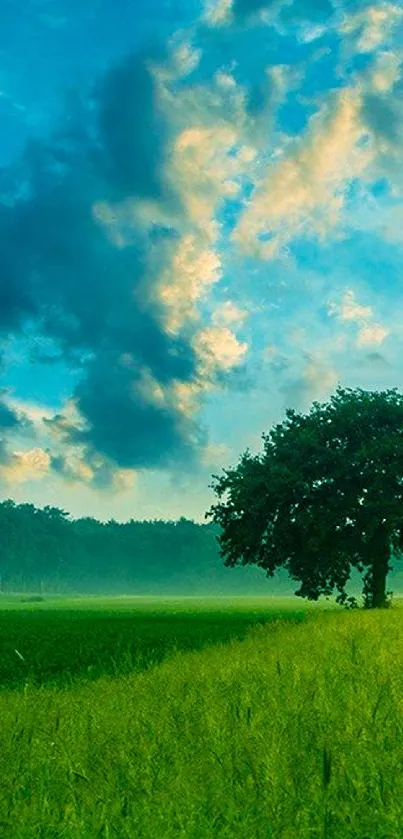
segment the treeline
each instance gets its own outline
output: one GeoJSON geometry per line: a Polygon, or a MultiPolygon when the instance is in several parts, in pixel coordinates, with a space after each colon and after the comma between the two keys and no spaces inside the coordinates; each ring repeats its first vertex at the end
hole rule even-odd
{"type": "Polygon", "coordinates": [[[32,504],[17,504],[9,499],[0,503],[0,588],[2,592],[82,593],[119,594],[258,594],[273,593],[292,594],[296,587],[285,572],[278,572],[273,580],[269,580],[261,569],[254,567],[225,568],[216,539],[220,529],[215,523],[199,524],[182,517],[176,522],[163,520],[118,522],[112,519],[105,524],[91,517],[71,519],[67,511],[54,507],[37,508],[32,504]]]}

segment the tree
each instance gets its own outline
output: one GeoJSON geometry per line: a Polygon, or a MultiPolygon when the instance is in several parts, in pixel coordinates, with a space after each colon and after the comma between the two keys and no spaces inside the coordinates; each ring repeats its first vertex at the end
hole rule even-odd
{"type": "Polygon", "coordinates": [[[313,403],[309,414],[301,415],[288,408],[285,419],[267,435],[263,433],[263,452],[253,457],[247,448],[236,468],[223,470],[223,476],[213,475],[212,487],[220,500],[204,515],[222,526],[218,541],[225,566],[257,564],[272,578],[277,567],[284,566],[293,580],[302,583],[295,595],[317,601],[321,594],[329,595],[338,589],[337,603],[357,607],[355,598],[346,596],[345,587],[354,566],[363,574],[364,608],[383,608],[390,605],[386,584],[390,558],[399,558],[403,547],[403,395],[393,390],[380,392],[346,389],[339,386],[327,404],[313,403]]]}

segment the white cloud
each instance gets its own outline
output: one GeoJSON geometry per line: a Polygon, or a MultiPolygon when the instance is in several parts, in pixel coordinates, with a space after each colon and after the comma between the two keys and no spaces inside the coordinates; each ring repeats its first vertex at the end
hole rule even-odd
{"type": "MultiPolygon", "coordinates": [[[[229,153],[238,142],[239,133],[235,127],[229,124],[189,126],[179,133],[176,139],[166,174],[167,178],[180,193],[186,212],[187,219],[195,229],[210,237],[213,242],[220,231],[214,219],[215,214],[225,195],[233,194],[236,189],[236,176],[243,173],[249,160],[243,160],[240,155],[230,157],[229,153]]],[[[246,148],[250,158],[254,154],[252,148],[246,148]]]]}
{"type": "Polygon", "coordinates": [[[399,79],[401,75],[401,57],[394,52],[390,51],[386,51],[378,53],[371,75],[371,81],[373,89],[381,93],[385,93],[391,90],[399,79]]]}
{"type": "Polygon", "coordinates": [[[210,290],[212,285],[218,282],[221,276],[221,264],[218,252],[199,236],[186,234],[179,242],[177,247],[173,253],[168,266],[160,274],[157,287],[159,296],[164,305],[166,313],[164,321],[165,329],[172,334],[178,333],[185,323],[197,315],[196,303],[210,290]]]}
{"type": "Polygon", "coordinates": [[[232,332],[226,327],[209,326],[199,331],[195,337],[193,343],[200,360],[201,368],[206,375],[212,373],[218,368],[224,370],[228,370],[241,363],[248,349],[248,344],[245,342],[240,342],[232,332]]]}
{"type": "Polygon", "coordinates": [[[271,259],[296,235],[308,235],[313,232],[322,237],[339,223],[344,203],[344,189],[349,180],[363,173],[372,158],[372,150],[359,147],[358,142],[366,131],[360,119],[360,93],[358,89],[345,88],[332,98],[311,118],[306,132],[296,144],[294,153],[270,166],[254,193],[233,234],[233,240],[237,242],[243,252],[264,259],[271,259]],[[258,235],[267,235],[267,241],[258,240],[258,235]]]}
{"type": "Polygon", "coordinates": [[[381,326],[381,325],[375,323],[363,326],[360,330],[357,340],[357,346],[360,347],[365,346],[380,345],[390,332],[390,330],[381,326]]]}
{"type": "Polygon", "coordinates": [[[391,331],[387,328],[383,327],[379,324],[370,322],[374,314],[371,306],[363,306],[358,304],[355,298],[355,294],[353,290],[349,289],[345,293],[341,304],[330,303],[328,307],[328,314],[337,316],[340,320],[356,322],[360,327],[356,343],[357,348],[375,345],[380,345],[391,331]]]}
{"type": "Polygon", "coordinates": [[[25,451],[21,451],[17,450],[10,453],[10,460],[4,465],[0,467],[0,478],[9,484],[23,483],[30,480],[42,480],[44,476],[48,473],[50,466],[50,453],[39,447],[35,447],[25,451]]]}
{"type": "MultiPolygon", "coordinates": [[[[173,53],[172,58],[173,72],[170,78],[180,78],[186,76],[196,68],[200,61],[202,53],[202,49],[195,49],[190,41],[182,41],[173,53]]],[[[171,43],[172,47],[176,39],[176,33],[174,39],[171,43]]]]}
{"type": "Polygon", "coordinates": [[[229,23],[232,19],[232,15],[231,11],[232,5],[232,0],[207,0],[204,13],[203,18],[210,26],[217,26],[229,23]]]}
{"type": "Polygon", "coordinates": [[[225,325],[235,323],[242,323],[248,315],[247,311],[241,311],[232,301],[228,300],[216,307],[212,317],[212,322],[216,325],[225,325]]]}
{"type": "Polygon", "coordinates": [[[395,26],[402,20],[403,14],[403,10],[400,5],[387,2],[370,6],[363,10],[356,13],[345,16],[340,26],[340,33],[343,35],[354,35],[356,39],[354,47],[357,52],[372,52],[385,43],[392,33],[395,26]]]}
{"type": "Polygon", "coordinates": [[[7,405],[12,409],[20,416],[27,416],[29,420],[35,424],[33,425],[41,425],[43,417],[50,419],[53,415],[55,411],[39,403],[34,403],[28,400],[23,400],[9,395],[5,400],[7,405]]]}
{"type": "Polygon", "coordinates": [[[353,290],[349,289],[344,292],[343,302],[340,304],[330,303],[328,307],[328,315],[337,315],[342,320],[362,321],[371,317],[372,317],[373,311],[370,306],[362,306],[357,303],[355,297],[355,293],[353,290]]]}

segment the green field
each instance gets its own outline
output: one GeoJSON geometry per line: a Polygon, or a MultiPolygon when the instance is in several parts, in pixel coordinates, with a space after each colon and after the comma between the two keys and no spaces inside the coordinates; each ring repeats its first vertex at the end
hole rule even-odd
{"type": "Polygon", "coordinates": [[[95,679],[104,675],[114,676],[143,670],[159,663],[176,650],[199,650],[207,645],[245,637],[251,625],[280,618],[293,621],[303,621],[306,614],[319,608],[294,599],[256,598],[201,598],[117,597],[55,598],[38,601],[25,595],[2,596],[0,603],[0,689],[22,686],[28,683],[38,686],[48,684],[67,686],[83,679],[95,679]]]}
{"type": "Polygon", "coordinates": [[[23,603],[17,595],[1,602],[0,631],[2,650],[0,706],[0,835],[12,839],[59,839],[63,837],[119,839],[335,839],[401,839],[403,835],[403,776],[400,769],[403,750],[403,613],[399,601],[387,611],[345,611],[329,603],[309,605],[298,599],[242,598],[93,598],[23,603]]]}

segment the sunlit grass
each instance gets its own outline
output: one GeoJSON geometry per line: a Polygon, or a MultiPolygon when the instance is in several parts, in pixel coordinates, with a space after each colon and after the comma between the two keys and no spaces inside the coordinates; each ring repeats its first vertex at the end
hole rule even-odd
{"type": "Polygon", "coordinates": [[[170,612],[174,609],[178,609],[183,612],[189,612],[189,607],[197,611],[209,611],[216,605],[221,610],[240,611],[244,612],[254,608],[264,611],[269,609],[314,610],[323,609],[334,605],[334,598],[313,603],[295,597],[271,596],[264,594],[260,596],[238,596],[234,595],[222,596],[173,596],[168,595],[160,596],[134,595],[103,596],[95,595],[69,597],[53,595],[29,595],[22,593],[12,593],[8,594],[0,594],[0,610],[23,610],[40,611],[52,609],[73,609],[86,610],[91,609],[107,611],[145,611],[149,613],[154,610],[161,614],[167,607],[170,612]],[[35,599],[40,596],[44,599],[35,599]]]}
{"type": "Polygon", "coordinates": [[[228,837],[235,839],[400,839],[403,835],[403,776],[400,769],[403,750],[403,615],[400,607],[382,612],[316,612],[299,625],[277,621],[250,629],[246,638],[192,652],[183,652],[147,672],[86,683],[67,691],[56,688],[33,688],[0,694],[1,742],[0,832],[15,839],[77,837],[89,839],[100,837],[156,839],[228,837]]]}

